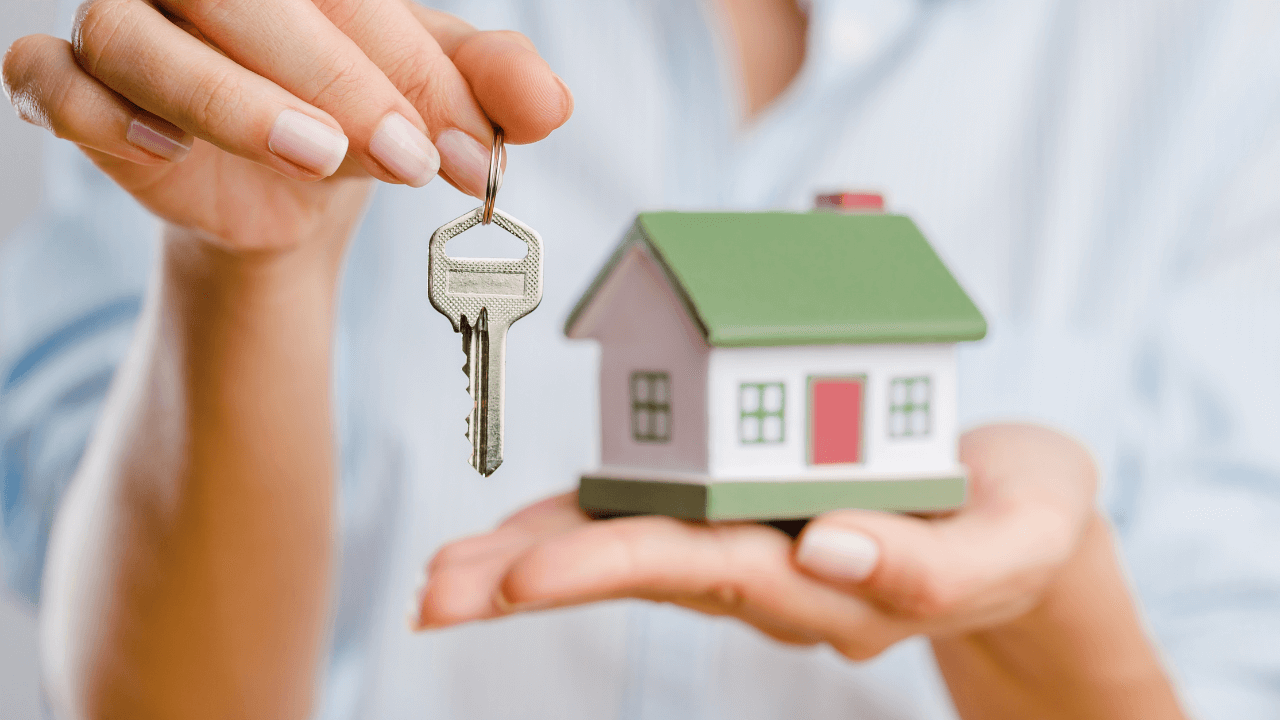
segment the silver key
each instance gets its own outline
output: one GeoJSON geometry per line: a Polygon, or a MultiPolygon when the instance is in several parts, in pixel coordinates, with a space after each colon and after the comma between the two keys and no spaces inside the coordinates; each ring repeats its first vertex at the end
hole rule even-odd
{"type": "Polygon", "coordinates": [[[481,223],[485,208],[481,207],[442,226],[431,237],[429,259],[429,297],[432,305],[449,319],[455,331],[461,333],[466,360],[463,369],[468,377],[468,389],[474,402],[466,431],[472,445],[470,464],[484,476],[490,476],[503,461],[503,416],[506,336],[510,325],[536,308],[542,298],[542,250],[540,237],[534,230],[499,210],[492,209],[492,221],[525,243],[529,251],[523,259],[487,258],[455,258],[445,254],[445,247],[450,239],[481,223]]]}

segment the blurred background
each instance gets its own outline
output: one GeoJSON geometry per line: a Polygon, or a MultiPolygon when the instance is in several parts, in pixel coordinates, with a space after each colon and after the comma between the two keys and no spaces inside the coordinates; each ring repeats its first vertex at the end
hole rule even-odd
{"type": "MultiPolygon", "coordinates": [[[[0,720],[38,720],[40,714],[35,617],[33,608],[13,597],[0,584],[0,720]]],[[[41,194],[40,158],[44,140],[42,131],[19,120],[8,101],[0,103],[0,184],[0,242],[4,241],[37,205],[41,194]]],[[[37,32],[59,35],[54,26],[55,0],[0,0],[0,49],[6,49],[18,37],[37,32]]],[[[0,572],[5,558],[0,554],[0,572]]]]}

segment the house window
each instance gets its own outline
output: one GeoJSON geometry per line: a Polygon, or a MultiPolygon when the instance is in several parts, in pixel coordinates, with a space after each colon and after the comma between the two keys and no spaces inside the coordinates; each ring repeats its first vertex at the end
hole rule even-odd
{"type": "Polygon", "coordinates": [[[784,442],[785,432],[784,413],[785,387],[780,381],[769,383],[741,383],[739,393],[739,439],[742,444],[777,444],[784,442]]]}
{"type": "Polygon", "coordinates": [[[891,381],[890,392],[889,437],[899,438],[927,436],[931,431],[931,379],[927,376],[895,378],[891,381]]]}
{"type": "Polygon", "coordinates": [[[665,372],[638,371],[631,374],[630,382],[632,429],[633,439],[638,442],[653,443],[669,443],[671,427],[670,388],[669,375],[665,372]]]}

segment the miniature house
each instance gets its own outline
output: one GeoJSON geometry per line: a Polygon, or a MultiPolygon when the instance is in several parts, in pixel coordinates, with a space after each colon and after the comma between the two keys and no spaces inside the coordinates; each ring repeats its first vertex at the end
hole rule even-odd
{"type": "Polygon", "coordinates": [[[986,321],[909,218],[884,213],[642,213],[571,314],[565,330],[571,338],[592,338],[600,342],[601,466],[581,478],[579,503],[595,515],[657,513],[692,519],[799,519],[839,507],[929,512],[957,507],[965,500],[966,473],[957,460],[956,342],[981,339],[986,333],[986,321]]]}

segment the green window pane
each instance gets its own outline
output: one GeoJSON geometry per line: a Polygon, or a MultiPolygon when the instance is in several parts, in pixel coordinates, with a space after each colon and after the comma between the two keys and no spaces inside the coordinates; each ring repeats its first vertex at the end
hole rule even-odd
{"type": "Polygon", "coordinates": [[[889,395],[890,401],[888,431],[890,437],[897,438],[924,437],[930,435],[932,428],[931,396],[932,390],[930,376],[915,376],[895,378],[891,380],[889,395]]]}
{"type": "Polygon", "coordinates": [[[670,381],[668,373],[656,371],[638,371],[632,373],[630,378],[631,422],[633,439],[638,442],[653,443],[665,443],[670,441],[671,433],[670,381]]]}
{"type": "Polygon", "coordinates": [[[739,439],[741,444],[779,444],[785,441],[785,385],[780,382],[764,382],[762,383],[741,383],[739,390],[739,439]]]}

